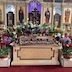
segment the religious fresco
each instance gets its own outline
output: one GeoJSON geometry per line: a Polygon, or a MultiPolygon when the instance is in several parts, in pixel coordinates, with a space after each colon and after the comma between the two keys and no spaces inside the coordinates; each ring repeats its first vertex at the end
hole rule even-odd
{"type": "Polygon", "coordinates": [[[68,9],[66,10],[65,11],[65,22],[69,22],[70,12],[70,10],[68,9]]]}
{"type": "Polygon", "coordinates": [[[0,8],[0,24],[2,24],[2,10],[0,8]]]}
{"type": "Polygon", "coordinates": [[[63,11],[63,16],[64,14],[63,19],[63,23],[66,24],[71,24],[71,8],[64,8],[63,11]]]}
{"type": "Polygon", "coordinates": [[[50,17],[50,12],[48,8],[47,9],[45,13],[45,22],[48,23],[49,23],[50,17]]]}
{"type": "Polygon", "coordinates": [[[69,3],[71,3],[72,1],[72,0],[64,0],[64,2],[69,3]]]}
{"type": "Polygon", "coordinates": [[[3,9],[4,11],[3,6],[4,5],[0,5],[0,24],[3,24],[4,22],[4,14],[3,9]]]}
{"type": "Polygon", "coordinates": [[[25,11],[25,7],[18,6],[17,9],[17,23],[18,25],[22,25],[25,19],[25,13],[24,15],[25,11]]]}
{"type": "Polygon", "coordinates": [[[18,14],[19,14],[19,20],[21,26],[23,24],[24,14],[22,7],[21,6],[18,14]]]}
{"type": "Polygon", "coordinates": [[[46,7],[43,9],[44,13],[43,11],[44,16],[43,14],[43,19],[44,23],[49,24],[53,23],[52,22],[51,19],[52,21],[51,17],[52,19],[52,8],[50,7],[46,7]]]}

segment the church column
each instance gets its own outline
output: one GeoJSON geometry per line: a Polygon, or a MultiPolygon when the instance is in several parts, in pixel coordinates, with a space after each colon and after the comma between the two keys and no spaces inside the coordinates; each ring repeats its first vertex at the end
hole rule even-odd
{"type": "MultiPolygon", "coordinates": [[[[70,33],[72,37],[72,10],[71,12],[71,28],[70,28],[71,30],[70,33]]],[[[71,5],[71,11],[72,9],[72,3],[71,5]]]]}
{"type": "Polygon", "coordinates": [[[14,18],[15,22],[14,20],[14,26],[16,26],[17,20],[17,5],[14,5],[15,9],[15,14],[14,18]]]}
{"type": "Polygon", "coordinates": [[[7,27],[7,19],[6,10],[7,4],[5,4],[4,8],[5,6],[5,27],[7,27]]]}
{"type": "Polygon", "coordinates": [[[62,19],[63,19],[62,15],[63,17],[63,6],[61,2],[61,13],[62,11],[61,16],[61,29],[63,28],[62,19]]]}
{"type": "Polygon", "coordinates": [[[25,9],[26,7],[25,11],[26,9],[25,13],[26,11],[26,23],[28,20],[28,3],[30,2],[26,2],[25,7],[26,5],[25,9]]]}
{"type": "Polygon", "coordinates": [[[4,14],[3,12],[4,16],[4,24],[3,22],[4,25],[2,26],[6,26],[5,23],[6,25],[5,20],[5,3],[3,6],[3,10],[4,14]]]}
{"type": "Polygon", "coordinates": [[[28,16],[28,6],[26,2],[25,5],[25,20],[23,21],[27,22],[28,16]]]}
{"type": "Polygon", "coordinates": [[[44,18],[43,13],[43,5],[41,3],[41,22],[39,23],[43,24],[43,16],[44,18]]]}
{"type": "Polygon", "coordinates": [[[54,20],[53,11],[53,3],[51,3],[52,11],[52,19],[51,17],[52,21],[51,19],[52,23],[51,25],[53,29],[53,25],[54,21],[52,20],[54,20]]]}

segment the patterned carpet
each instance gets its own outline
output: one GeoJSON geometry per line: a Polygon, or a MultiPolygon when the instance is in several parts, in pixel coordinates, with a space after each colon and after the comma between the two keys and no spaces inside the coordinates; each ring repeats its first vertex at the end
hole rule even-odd
{"type": "Polygon", "coordinates": [[[0,72],[72,72],[72,68],[64,68],[60,66],[11,66],[13,67],[5,68],[0,68],[0,72]]]}

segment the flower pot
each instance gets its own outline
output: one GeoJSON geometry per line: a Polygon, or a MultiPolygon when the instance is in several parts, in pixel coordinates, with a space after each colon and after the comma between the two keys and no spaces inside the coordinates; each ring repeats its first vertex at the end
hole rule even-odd
{"type": "Polygon", "coordinates": [[[9,56],[7,55],[3,56],[0,56],[0,58],[7,58],[9,56]]]}
{"type": "Polygon", "coordinates": [[[72,55],[69,56],[65,55],[64,56],[65,59],[69,59],[72,58],[72,55]]]}
{"type": "Polygon", "coordinates": [[[70,59],[70,57],[65,55],[64,56],[65,59],[70,59]]]}

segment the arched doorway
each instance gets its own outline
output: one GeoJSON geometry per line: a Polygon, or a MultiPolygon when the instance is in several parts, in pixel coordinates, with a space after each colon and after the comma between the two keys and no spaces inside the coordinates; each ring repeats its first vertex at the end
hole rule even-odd
{"type": "Polygon", "coordinates": [[[6,16],[7,26],[13,26],[14,25],[14,21],[15,9],[14,5],[7,5],[6,10],[6,16]]]}
{"type": "Polygon", "coordinates": [[[56,26],[60,28],[61,26],[61,18],[62,12],[60,7],[54,7],[53,13],[54,17],[54,26],[56,26]]]}
{"type": "Polygon", "coordinates": [[[41,4],[39,2],[35,1],[31,1],[28,5],[28,15],[29,21],[32,21],[32,23],[39,24],[40,24],[41,18],[41,4]]]}

